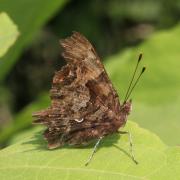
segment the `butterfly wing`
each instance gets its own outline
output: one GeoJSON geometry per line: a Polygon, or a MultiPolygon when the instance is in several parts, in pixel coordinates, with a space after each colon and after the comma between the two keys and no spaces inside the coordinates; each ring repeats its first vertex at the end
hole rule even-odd
{"type": "Polygon", "coordinates": [[[100,59],[95,50],[91,44],[84,36],[77,32],[74,32],[72,36],[61,41],[61,44],[64,49],[63,57],[67,60],[68,64],[70,64],[76,68],[77,68],[77,74],[76,72],[77,77],[76,80],[79,81],[79,84],[86,84],[86,85],[94,94],[94,96],[98,97],[97,100],[98,101],[100,100],[106,106],[113,110],[116,109],[117,104],[115,103],[119,102],[119,100],[117,101],[118,97],[116,91],[115,91],[103,65],[100,60],[100,59]]]}
{"type": "Polygon", "coordinates": [[[65,143],[72,144],[85,144],[91,140],[110,133],[118,129],[114,123],[117,115],[118,115],[120,106],[118,96],[109,79],[102,63],[95,50],[91,44],[84,36],[77,32],[74,32],[72,36],[60,41],[60,43],[64,50],[62,55],[68,64],[55,74],[52,84],[52,88],[50,92],[51,96],[51,107],[45,110],[35,113],[36,120],[33,122],[44,124],[48,127],[44,134],[44,135],[48,142],[49,148],[53,148],[61,146],[65,143]]]}

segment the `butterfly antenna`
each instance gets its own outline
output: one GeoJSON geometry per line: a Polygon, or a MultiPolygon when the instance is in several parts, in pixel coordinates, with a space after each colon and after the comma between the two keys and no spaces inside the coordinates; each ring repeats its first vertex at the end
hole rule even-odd
{"type": "Polygon", "coordinates": [[[146,67],[143,67],[140,74],[139,75],[131,89],[128,94],[125,100],[125,103],[131,94],[133,90],[139,81],[140,78],[146,69],[146,67]]]}
{"type": "Polygon", "coordinates": [[[129,85],[128,88],[128,89],[125,96],[124,100],[124,104],[128,98],[127,98],[131,87],[136,73],[137,69],[142,58],[142,53],[140,53],[138,59],[134,72],[129,85]]]}

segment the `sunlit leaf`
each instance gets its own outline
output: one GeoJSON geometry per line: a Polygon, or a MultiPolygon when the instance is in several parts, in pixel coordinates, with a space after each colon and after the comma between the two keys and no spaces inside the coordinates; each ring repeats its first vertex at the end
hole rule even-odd
{"type": "Polygon", "coordinates": [[[180,178],[180,173],[179,169],[180,161],[180,154],[179,148],[171,147],[166,146],[157,136],[150,132],[137,126],[135,123],[129,122],[128,123],[125,129],[130,131],[132,133],[135,155],[139,163],[140,164],[135,164],[129,156],[129,144],[128,137],[124,134],[120,139],[119,135],[113,135],[104,139],[90,164],[86,167],[84,164],[92,151],[93,145],[84,148],[66,147],[55,150],[47,150],[45,142],[42,138],[42,130],[36,129],[28,134],[18,142],[0,151],[0,179],[46,179],[50,180],[63,179],[69,180],[84,179],[96,179],[100,180],[113,179],[162,179],[167,177],[171,177],[171,179],[180,178]]]}
{"type": "Polygon", "coordinates": [[[19,33],[18,32],[17,26],[16,26],[6,13],[2,12],[1,14],[0,12],[0,58],[6,53],[9,48],[10,48],[17,38],[19,33]]]}

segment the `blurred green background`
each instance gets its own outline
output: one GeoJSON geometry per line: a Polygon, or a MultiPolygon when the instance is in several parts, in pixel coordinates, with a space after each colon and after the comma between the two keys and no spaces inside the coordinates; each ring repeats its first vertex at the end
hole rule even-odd
{"type": "MultiPolygon", "coordinates": [[[[51,87],[51,81],[55,71],[59,69],[66,62],[60,57],[61,51],[59,44],[59,39],[71,35],[73,30],[78,31],[85,35],[95,47],[99,55],[102,59],[113,83],[117,90],[121,100],[123,99],[139,53],[142,52],[144,55],[142,64],[147,65],[147,71],[132,95],[133,103],[133,111],[129,119],[154,132],[168,145],[176,145],[180,144],[180,90],[180,27],[179,23],[180,15],[180,1],[160,0],[95,0],[88,1],[78,0],[18,0],[14,1],[8,0],[1,0],[0,7],[0,13],[3,12],[7,13],[19,31],[16,42],[9,48],[7,53],[2,57],[0,57],[0,148],[4,147],[11,143],[12,139],[22,132],[33,128],[32,123],[32,112],[49,106],[50,102],[48,92],[51,87]]],[[[3,40],[0,32],[0,41],[3,40]]]]}

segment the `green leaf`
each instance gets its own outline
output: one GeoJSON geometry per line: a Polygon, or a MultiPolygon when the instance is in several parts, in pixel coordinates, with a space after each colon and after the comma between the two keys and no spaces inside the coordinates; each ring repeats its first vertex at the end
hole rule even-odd
{"type": "Polygon", "coordinates": [[[19,33],[18,32],[17,27],[8,16],[5,12],[1,12],[3,13],[0,13],[0,59],[14,43],[17,38],[19,33]]]}
{"type": "Polygon", "coordinates": [[[84,165],[92,151],[93,145],[87,147],[77,148],[68,146],[54,150],[47,150],[46,145],[38,128],[22,139],[18,142],[0,151],[0,179],[46,179],[50,180],[63,179],[71,180],[88,179],[132,179],[166,179],[166,177],[171,177],[171,179],[180,179],[180,173],[179,169],[180,165],[180,154],[179,147],[167,147],[157,136],[150,132],[137,126],[134,122],[129,122],[124,130],[129,130],[132,134],[136,159],[138,160],[139,164],[137,165],[132,161],[129,155],[129,145],[128,138],[125,134],[119,138],[119,135],[115,134],[105,138],[100,145],[91,163],[86,167],[84,165]]]}
{"type": "MultiPolygon", "coordinates": [[[[131,96],[133,100],[133,110],[130,119],[135,120],[140,125],[153,131],[159,135],[164,141],[170,145],[180,144],[180,138],[176,138],[180,136],[179,126],[180,128],[180,120],[179,122],[180,113],[179,109],[180,105],[180,85],[179,81],[180,77],[179,69],[180,65],[179,57],[180,55],[179,51],[180,43],[177,39],[180,35],[180,25],[170,30],[162,31],[156,33],[151,37],[139,46],[137,48],[125,50],[123,53],[115,55],[109,58],[106,64],[107,69],[114,84],[118,91],[121,100],[123,99],[126,91],[135,66],[138,55],[142,51],[144,55],[141,65],[147,65],[147,69],[139,83],[133,92],[131,96]]],[[[139,72],[142,70],[139,68],[139,72]]]]}
{"type": "Polygon", "coordinates": [[[68,0],[55,0],[51,1],[47,0],[24,0],[26,1],[18,0],[14,1],[10,0],[6,0],[2,2],[4,3],[0,3],[0,12],[3,11],[7,12],[17,25],[21,33],[21,35],[18,39],[15,45],[10,50],[7,54],[7,55],[3,57],[3,61],[0,65],[0,81],[2,81],[6,76],[16,62],[22,51],[35,37],[39,31],[42,26],[51,18],[51,16],[55,14],[55,12],[60,11],[64,6],[67,1],[68,0]]]}

